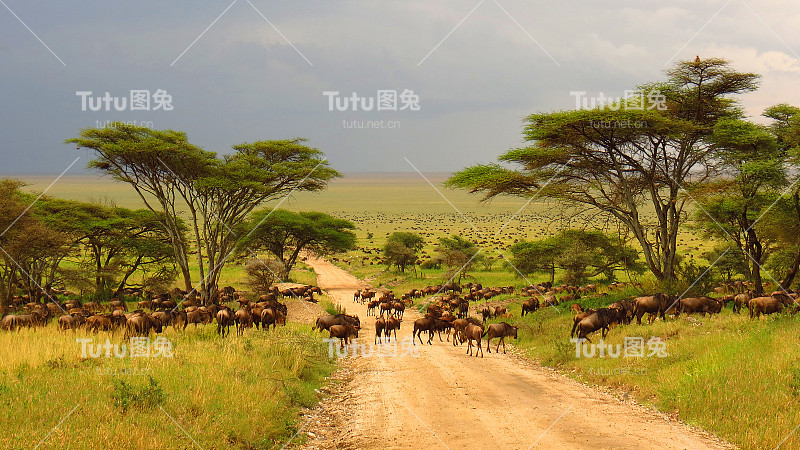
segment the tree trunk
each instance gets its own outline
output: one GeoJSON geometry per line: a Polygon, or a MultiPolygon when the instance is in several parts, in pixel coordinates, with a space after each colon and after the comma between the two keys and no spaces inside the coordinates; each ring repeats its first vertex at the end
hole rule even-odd
{"type": "MultiPolygon", "coordinates": [[[[780,286],[783,290],[788,290],[791,285],[792,284],[800,266],[800,243],[795,253],[795,257],[783,280],[781,281],[780,286]]],[[[793,201],[798,220],[800,223],[800,193],[796,190],[793,194],[793,201]]]]}

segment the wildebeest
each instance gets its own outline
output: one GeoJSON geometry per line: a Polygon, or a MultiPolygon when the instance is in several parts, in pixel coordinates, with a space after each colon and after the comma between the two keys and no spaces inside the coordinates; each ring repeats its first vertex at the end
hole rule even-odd
{"type": "Polygon", "coordinates": [[[666,320],[665,315],[666,311],[672,306],[674,299],[663,293],[657,293],[652,296],[638,297],[635,299],[634,314],[637,319],[637,323],[641,326],[641,319],[644,314],[647,313],[651,314],[666,320]]]}
{"type": "Polygon", "coordinates": [[[574,337],[575,331],[579,322],[585,318],[596,312],[596,310],[590,308],[575,315],[573,319],[573,325],[570,336],[572,338],[574,337]]]}
{"type": "Polygon", "coordinates": [[[263,329],[267,329],[271,325],[275,329],[278,324],[286,325],[286,316],[279,310],[271,308],[265,308],[261,313],[261,324],[263,329]]]}
{"type": "Polygon", "coordinates": [[[734,298],[733,312],[740,314],[741,310],[743,306],[747,306],[749,302],[754,296],[752,291],[748,291],[743,293],[737,294],[734,298]]]}
{"type": "Polygon", "coordinates": [[[394,316],[390,316],[390,317],[386,319],[385,334],[387,339],[387,343],[390,339],[391,333],[394,332],[395,341],[397,338],[397,332],[400,328],[402,320],[394,316]]]}
{"type": "Polygon", "coordinates": [[[148,336],[152,330],[157,333],[162,333],[162,326],[160,321],[147,314],[137,314],[127,320],[126,327],[126,338],[132,336],[148,336]]]}
{"type": "Polygon", "coordinates": [[[526,314],[531,313],[539,309],[539,301],[536,297],[531,297],[531,298],[522,302],[522,310],[521,315],[524,317],[526,314]]]}
{"type": "Polygon", "coordinates": [[[112,330],[113,324],[112,320],[110,316],[100,315],[94,315],[86,318],[86,328],[88,331],[97,332],[101,330],[104,331],[108,331],[112,330]]]}
{"type": "Polygon", "coordinates": [[[517,340],[517,335],[518,327],[509,324],[504,322],[494,324],[490,324],[487,328],[484,334],[486,337],[487,345],[487,349],[491,354],[490,345],[491,338],[500,338],[497,344],[496,351],[498,351],[500,343],[502,343],[504,348],[504,354],[506,353],[505,340],[504,342],[505,337],[512,337],[517,340]]]}
{"type": "Polygon", "coordinates": [[[244,328],[251,328],[253,323],[252,316],[247,309],[238,309],[234,314],[234,319],[236,323],[236,327],[237,335],[244,335],[244,328]]]}
{"type": "Polygon", "coordinates": [[[681,312],[685,313],[687,316],[694,313],[699,313],[704,317],[707,313],[710,314],[718,313],[721,311],[722,303],[709,297],[703,296],[699,297],[683,298],[678,301],[676,310],[675,317],[679,316],[681,312]]]}
{"type": "Polygon", "coordinates": [[[0,329],[11,331],[19,328],[17,317],[16,315],[6,315],[0,319],[0,329]]]}
{"type": "Polygon", "coordinates": [[[481,310],[481,316],[482,316],[484,321],[485,321],[489,318],[493,317],[493,313],[491,309],[487,306],[484,306],[481,310]]]}
{"type": "Polygon", "coordinates": [[[208,312],[203,310],[197,309],[187,313],[187,324],[194,324],[196,328],[198,324],[205,324],[210,323],[212,319],[208,312]]]}
{"type": "Polygon", "coordinates": [[[216,316],[217,322],[217,333],[224,337],[229,333],[229,328],[235,325],[235,321],[234,314],[229,308],[226,307],[218,311],[216,316]]]}
{"type": "Polygon", "coordinates": [[[766,315],[781,312],[785,306],[789,306],[792,302],[791,298],[787,295],[774,295],[768,297],[764,296],[751,299],[748,303],[750,318],[758,318],[762,314],[766,315]]]}
{"type": "Polygon", "coordinates": [[[340,314],[335,315],[328,315],[320,317],[316,320],[315,324],[312,328],[312,330],[318,329],[319,331],[328,330],[333,325],[341,325],[348,324],[360,327],[360,320],[357,315],[340,314]]]}
{"type": "Polygon", "coordinates": [[[429,317],[426,317],[415,320],[413,329],[412,334],[412,342],[415,346],[415,338],[419,338],[420,343],[423,344],[421,337],[421,333],[426,330],[429,334],[428,344],[432,346],[433,335],[435,326],[438,319],[433,318],[429,317]]]}
{"type": "Polygon", "coordinates": [[[381,337],[384,333],[386,326],[386,319],[381,316],[376,319],[375,326],[375,334],[374,343],[377,343],[381,342],[381,337]]]}
{"type": "Polygon", "coordinates": [[[351,338],[358,338],[358,334],[360,327],[355,326],[348,324],[340,325],[336,324],[329,327],[330,338],[336,338],[340,339],[341,348],[344,348],[345,343],[349,345],[351,338]]]}
{"type": "Polygon", "coordinates": [[[467,351],[471,357],[472,355],[472,340],[476,341],[477,349],[475,354],[476,358],[479,350],[481,354],[481,359],[483,356],[483,352],[481,344],[481,340],[483,333],[483,327],[481,327],[472,323],[469,323],[464,330],[462,337],[462,343],[467,340],[468,344],[468,348],[467,351]]]}
{"type": "Polygon", "coordinates": [[[60,330],[65,331],[72,328],[73,332],[82,325],[85,321],[85,317],[79,314],[72,315],[64,315],[58,318],[58,326],[60,330]]]}
{"type": "Polygon", "coordinates": [[[590,341],[587,336],[594,331],[600,330],[603,338],[606,336],[610,325],[614,323],[619,323],[622,319],[622,311],[615,308],[600,308],[592,314],[580,321],[577,326],[578,339],[586,339],[590,341]]]}
{"type": "Polygon", "coordinates": [[[395,312],[401,320],[404,314],[405,306],[406,305],[402,302],[396,302],[393,304],[393,308],[395,312]]]}

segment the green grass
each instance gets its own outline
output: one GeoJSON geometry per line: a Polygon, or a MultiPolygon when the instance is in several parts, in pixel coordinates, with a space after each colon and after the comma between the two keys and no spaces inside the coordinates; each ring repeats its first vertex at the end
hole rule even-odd
{"type": "Polygon", "coordinates": [[[81,358],[81,345],[74,339],[85,337],[103,343],[109,337],[112,343],[122,343],[122,336],[72,334],[56,331],[54,323],[43,329],[0,334],[0,348],[9,349],[0,360],[0,406],[0,448],[32,448],[75,407],[74,412],[44,441],[43,448],[90,448],[101,444],[105,448],[190,448],[194,444],[169,416],[204,448],[276,448],[286,442],[302,424],[297,412],[316,404],[319,398],[315,391],[332,371],[334,363],[327,358],[327,348],[309,326],[291,324],[269,332],[249,330],[242,336],[217,337],[214,325],[196,328],[190,326],[185,333],[168,330],[163,335],[172,342],[174,357],[81,358]]]}
{"type": "MultiPolygon", "coordinates": [[[[507,300],[514,318],[510,320],[522,328],[516,343],[521,353],[586,383],[608,386],[668,413],[677,413],[682,420],[699,425],[745,448],[775,447],[800,421],[800,317],[782,316],[754,321],[731,313],[695,321],[671,319],[651,326],[630,325],[613,329],[605,342],[622,345],[625,337],[660,337],[666,340],[667,358],[575,358],[575,345],[568,340],[572,319],[568,305],[558,305],[561,311],[548,307],[520,319],[519,295],[498,296],[491,301],[507,300]]],[[[381,265],[378,251],[393,231],[418,232],[425,240],[423,259],[432,255],[438,238],[455,234],[476,241],[495,265],[491,272],[476,269],[461,281],[481,282],[485,286],[528,285],[502,267],[500,255],[517,240],[535,240],[554,235],[560,224],[558,210],[552,204],[533,202],[515,218],[517,210],[526,203],[522,198],[499,198],[486,204],[462,191],[441,190],[447,201],[419,175],[355,175],[331,182],[330,187],[319,193],[299,193],[280,206],[294,211],[319,210],[356,223],[359,249],[335,257],[333,262],[375,286],[389,287],[399,294],[415,288],[446,282],[444,270],[399,274],[381,265]]],[[[204,331],[181,338],[179,347],[196,351],[183,353],[181,364],[159,369],[163,361],[126,361],[125,365],[147,364],[155,370],[154,378],[166,396],[164,408],[205,447],[244,446],[267,447],[291,434],[297,416],[290,412],[314,400],[308,391],[330,367],[312,357],[299,358],[268,336],[219,341],[204,331]],[[228,417],[223,414],[234,408],[238,417],[228,417]],[[281,416],[288,399],[290,415],[281,416]]],[[[67,444],[70,435],[97,426],[108,441],[150,447],[155,441],[191,445],[161,412],[131,408],[124,424],[141,423],[129,438],[131,426],[123,424],[119,408],[113,406],[114,377],[92,375],[96,362],[76,361],[67,356],[64,368],[58,357],[76,352],[70,340],[68,349],[43,333],[18,338],[0,334],[2,348],[15,348],[9,363],[1,361],[0,402],[11,407],[0,416],[0,428],[18,430],[10,447],[30,446],[77,403],[86,401],[50,438],[48,442],[67,444]],[[154,439],[142,430],[159,427],[154,439]]],[[[128,186],[105,179],[96,183],[95,177],[65,177],[53,186],[47,194],[77,200],[112,200],[121,206],[139,208],[142,205],[128,186]]],[[[679,251],[697,256],[715,245],[687,229],[679,237],[679,251]]],[[[222,284],[245,285],[241,265],[229,264],[223,273],[222,284]]],[[[292,281],[312,284],[314,273],[300,264],[291,274],[292,281]]],[[[634,292],[618,293],[603,299],[581,299],[583,306],[602,306],[634,292]]],[[[42,191],[54,177],[21,177],[32,184],[26,189],[42,191]]],[[[148,377],[137,377],[130,390],[147,400],[148,377]]],[[[784,448],[800,448],[800,433],[795,433],[783,444],[784,448]]],[[[289,327],[280,333],[305,336],[305,328],[289,327]]],[[[321,304],[328,313],[337,311],[336,305],[322,299],[321,304]]],[[[445,179],[440,174],[429,177],[436,185],[445,179]]],[[[124,363],[104,361],[99,364],[115,367],[124,363]]],[[[82,445],[91,439],[86,432],[79,438],[82,445]]],[[[543,281],[542,277],[530,277],[531,282],[543,281]]]]}
{"type": "MultiPolygon", "coordinates": [[[[519,338],[515,343],[524,355],[537,360],[585,383],[610,387],[667,413],[677,413],[682,420],[710,431],[744,448],[772,448],[778,445],[800,422],[800,316],[783,315],[753,320],[744,315],[733,314],[729,309],[714,317],[672,318],[649,325],[633,324],[612,329],[604,343],[624,349],[625,337],[660,338],[665,342],[667,356],[604,358],[576,357],[576,345],[568,339],[573,320],[567,304],[557,305],[561,311],[546,307],[524,318],[520,318],[521,306],[516,302],[509,308],[515,317],[508,321],[520,327],[519,338]]],[[[623,293],[601,300],[577,301],[585,306],[600,306],[627,295],[623,293]]],[[[787,448],[797,448],[800,444],[800,436],[792,435],[783,445],[787,448]]],[[[599,332],[589,336],[595,344],[600,342],[599,332]]],[[[650,352],[645,344],[645,354],[650,352]]]]}

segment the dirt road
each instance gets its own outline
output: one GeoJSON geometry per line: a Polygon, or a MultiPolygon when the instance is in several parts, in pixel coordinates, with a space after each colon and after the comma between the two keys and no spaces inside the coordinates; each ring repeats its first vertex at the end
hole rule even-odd
{"type": "Polygon", "coordinates": [[[406,354],[417,311],[407,310],[396,345],[383,343],[382,353],[364,357],[364,347],[369,354],[374,337],[374,319],[367,317],[365,306],[353,302],[353,292],[363,285],[358,279],[324,260],[316,259],[306,262],[318,273],[318,284],[351,312],[358,314],[362,321],[362,332],[358,340],[358,356],[345,358],[337,376],[340,382],[327,399],[314,411],[306,428],[310,433],[306,446],[313,448],[456,448],[468,445],[472,448],[591,448],[656,449],[723,448],[728,447],[708,434],[694,430],[652,410],[622,402],[609,395],[578,383],[513,355],[486,353],[484,358],[471,358],[465,354],[466,346],[453,347],[452,343],[435,340],[433,345],[416,346],[417,356],[406,354]]]}

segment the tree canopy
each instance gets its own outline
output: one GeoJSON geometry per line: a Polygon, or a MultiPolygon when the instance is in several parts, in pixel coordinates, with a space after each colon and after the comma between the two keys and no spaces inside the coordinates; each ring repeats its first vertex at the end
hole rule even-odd
{"type": "Polygon", "coordinates": [[[599,231],[564,230],[554,236],[535,241],[521,241],[511,247],[513,258],[511,262],[516,269],[524,275],[535,273],[548,273],[550,283],[555,282],[556,269],[564,270],[563,282],[574,285],[584,283],[589,279],[602,274],[608,282],[616,279],[615,272],[619,270],[626,270],[635,273],[640,273],[645,270],[643,266],[638,260],[638,252],[618,239],[599,231]]]}
{"type": "Polygon", "coordinates": [[[354,231],[355,226],[352,222],[336,218],[325,213],[313,211],[295,212],[280,210],[262,210],[254,212],[246,223],[239,227],[239,233],[245,236],[238,244],[239,251],[247,253],[265,250],[283,263],[283,273],[275,273],[281,277],[287,276],[296,263],[299,256],[304,250],[320,256],[352,250],[355,246],[356,238],[354,231]]]}
{"type": "Polygon", "coordinates": [[[390,266],[395,266],[403,273],[408,266],[413,266],[416,262],[418,258],[418,253],[422,248],[424,244],[424,240],[419,234],[408,232],[394,232],[388,238],[383,250],[384,261],[390,266]]]}
{"type": "Polygon", "coordinates": [[[677,262],[677,239],[679,228],[685,216],[686,197],[681,191],[704,182],[715,173],[715,155],[711,137],[717,122],[723,119],[740,119],[742,113],[733,95],[756,90],[758,74],[736,72],[727,61],[716,58],[680,62],[667,72],[667,80],[638,86],[638,90],[648,97],[658,99],[660,108],[652,108],[635,98],[624,100],[621,106],[602,105],[592,109],[533,114],[527,117],[523,136],[532,145],[508,151],[499,158],[500,162],[517,166],[513,168],[498,164],[477,165],[456,173],[448,181],[448,186],[483,193],[485,200],[504,194],[528,197],[537,195],[559,201],[567,207],[586,208],[616,220],[629,230],[640,245],[647,267],[660,281],[674,281],[677,262]],[[645,210],[653,210],[655,223],[647,223],[645,210]]]}
{"type": "Polygon", "coordinates": [[[146,206],[153,211],[164,213],[161,217],[168,232],[187,291],[194,291],[188,259],[190,244],[180,235],[177,221],[178,213],[185,208],[189,214],[189,228],[193,235],[200,273],[200,294],[206,304],[218,296],[218,282],[221,272],[239,237],[233,230],[256,208],[263,203],[281,198],[297,191],[316,191],[324,188],[330,179],[340,176],[338,172],[330,168],[321,151],[304,145],[305,139],[267,140],[233,145],[234,153],[220,157],[190,143],[184,133],[171,130],[156,130],[115,122],[107,128],[82,130],[79,137],[66,141],[94,151],[96,156],[89,166],[132,186],[146,206]]]}

